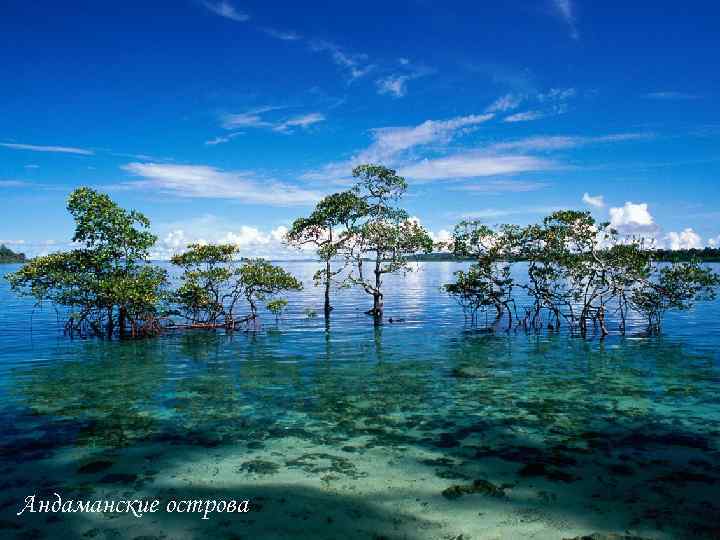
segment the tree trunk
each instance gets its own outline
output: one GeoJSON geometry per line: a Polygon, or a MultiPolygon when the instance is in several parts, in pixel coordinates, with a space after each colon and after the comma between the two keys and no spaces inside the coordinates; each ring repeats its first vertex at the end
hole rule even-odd
{"type": "Polygon", "coordinates": [[[113,313],[113,308],[112,306],[108,308],[107,309],[107,313],[108,319],[106,327],[107,338],[110,339],[112,338],[114,330],[113,313]]]}
{"type": "Polygon", "coordinates": [[[381,279],[382,277],[380,257],[378,253],[374,272],[375,276],[375,286],[373,294],[373,315],[375,319],[375,324],[379,324],[382,320],[384,308],[383,297],[381,290],[382,283],[381,279]]]}
{"type": "Polygon", "coordinates": [[[330,302],[330,291],[331,283],[330,279],[331,265],[329,258],[326,262],[325,288],[325,297],[324,308],[325,318],[328,318],[332,309],[330,302]]]}
{"type": "Polygon", "coordinates": [[[373,293],[373,307],[372,314],[377,318],[382,318],[384,309],[383,296],[381,292],[377,291],[373,293]]]}
{"type": "Polygon", "coordinates": [[[120,306],[119,309],[118,321],[119,333],[120,338],[122,339],[126,337],[126,331],[127,311],[125,306],[120,306]]]}

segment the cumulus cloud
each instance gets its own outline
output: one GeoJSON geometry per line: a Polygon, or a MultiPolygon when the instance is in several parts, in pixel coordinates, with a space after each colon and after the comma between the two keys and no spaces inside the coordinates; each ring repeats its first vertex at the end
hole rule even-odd
{"type": "Polygon", "coordinates": [[[288,230],[285,226],[281,225],[273,228],[265,229],[250,225],[231,223],[212,214],[208,214],[176,223],[161,223],[158,227],[158,240],[151,254],[151,258],[157,260],[166,260],[176,254],[185,250],[188,245],[193,243],[206,244],[232,244],[239,247],[239,257],[292,258],[298,258],[298,250],[285,246],[284,237],[288,230]]]}
{"type": "Polygon", "coordinates": [[[238,10],[229,2],[225,0],[222,0],[217,2],[213,2],[207,1],[203,2],[204,6],[209,10],[219,16],[238,22],[243,22],[249,20],[250,16],[247,14],[238,10]]]}
{"type": "Polygon", "coordinates": [[[320,198],[320,194],[270,179],[258,177],[255,173],[246,171],[224,171],[207,165],[183,165],[134,162],[121,167],[141,179],[126,183],[124,187],[152,189],[182,197],[232,199],[254,204],[265,204],[279,206],[304,205],[314,203],[320,198]]]}
{"type": "Polygon", "coordinates": [[[39,152],[64,153],[83,155],[92,155],[95,153],[90,150],[80,148],[60,146],[47,146],[28,144],[6,143],[0,143],[0,146],[11,149],[32,151],[39,152]]]}
{"type": "Polygon", "coordinates": [[[586,204],[598,208],[604,208],[605,204],[604,197],[601,195],[592,196],[587,192],[585,192],[581,200],[586,204]]]}
{"type": "Polygon", "coordinates": [[[628,201],[621,207],[613,207],[609,209],[610,222],[610,226],[615,229],[621,234],[630,235],[647,238],[649,240],[654,240],[659,228],[649,210],[647,203],[634,204],[628,201]]]}
{"type": "Polygon", "coordinates": [[[702,238],[691,228],[686,228],[680,232],[670,232],[664,237],[667,248],[672,250],[691,249],[699,249],[703,247],[702,238]]]}

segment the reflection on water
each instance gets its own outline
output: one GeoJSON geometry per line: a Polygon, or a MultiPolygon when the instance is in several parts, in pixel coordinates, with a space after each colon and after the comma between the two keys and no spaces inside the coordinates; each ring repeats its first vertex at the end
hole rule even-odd
{"type": "MultiPolygon", "coordinates": [[[[489,335],[464,327],[462,313],[438,289],[457,265],[433,263],[422,266],[411,280],[390,282],[387,316],[399,315],[406,321],[375,328],[363,314],[368,299],[354,291],[342,291],[328,332],[322,319],[306,319],[304,309],[322,304],[319,292],[311,288],[295,296],[287,318],[276,329],[273,321],[259,334],[199,332],[169,334],[157,340],[127,343],[59,340],[48,310],[34,314],[32,337],[27,332],[30,307],[3,292],[0,374],[0,422],[4,427],[0,450],[2,528],[19,537],[69,537],[158,538],[337,538],[568,538],[595,533],[630,533],[647,538],[715,538],[720,530],[717,496],[720,477],[720,369],[717,350],[720,310],[716,303],[668,320],[665,339],[611,338],[599,341],[519,334],[489,335]],[[13,517],[25,495],[56,492],[68,497],[140,497],[249,498],[257,503],[255,512],[203,521],[199,517],[167,514],[140,520],[127,516],[77,515],[13,517]]],[[[306,277],[314,271],[313,265],[293,263],[293,271],[306,277]]]]}

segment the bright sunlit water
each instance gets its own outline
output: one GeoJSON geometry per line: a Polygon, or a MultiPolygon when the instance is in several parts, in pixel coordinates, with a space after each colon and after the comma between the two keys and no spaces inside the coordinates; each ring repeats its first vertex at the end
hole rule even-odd
{"type": "MultiPolygon", "coordinates": [[[[564,334],[484,333],[466,326],[461,308],[440,289],[463,263],[425,263],[405,277],[387,277],[386,318],[400,319],[375,329],[365,311],[372,301],[359,290],[338,290],[329,328],[322,317],[322,291],[312,286],[313,263],[282,263],[305,282],[305,291],[287,296],[291,304],[280,322],[265,312],[260,333],[174,332],[152,340],[128,342],[65,339],[53,306],[38,307],[11,294],[4,279],[0,284],[0,538],[438,538],[571,538],[598,532],[633,535],[645,538],[718,538],[720,534],[720,353],[720,301],[668,316],[662,338],[642,338],[642,321],[633,321],[629,336],[574,338],[564,334]],[[160,512],[143,516],[108,514],[17,514],[28,494],[51,500],[55,491],[65,499],[251,499],[250,513],[202,515],[160,512]]],[[[5,264],[0,274],[18,268],[5,264]]]]}

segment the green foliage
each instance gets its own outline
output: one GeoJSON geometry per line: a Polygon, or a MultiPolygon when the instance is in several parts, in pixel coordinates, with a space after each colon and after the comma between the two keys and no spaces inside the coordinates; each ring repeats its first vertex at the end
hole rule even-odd
{"type": "Polygon", "coordinates": [[[355,262],[357,272],[348,278],[351,283],[362,287],[365,292],[373,296],[373,307],[369,312],[379,319],[383,312],[382,276],[387,273],[410,270],[409,257],[417,253],[430,253],[433,248],[433,242],[426,230],[410,217],[406,211],[396,206],[407,189],[407,182],[393,170],[379,165],[361,165],[352,170],[357,182],[352,191],[365,203],[365,212],[345,231],[343,245],[346,256],[355,262]],[[372,256],[373,267],[372,276],[365,275],[364,260],[372,256]]]}
{"type": "Polygon", "coordinates": [[[282,292],[294,290],[302,290],[302,283],[284,269],[260,258],[255,259],[245,259],[242,266],[238,269],[239,283],[245,297],[249,304],[253,315],[257,314],[257,303],[282,292]]]}
{"type": "Polygon", "coordinates": [[[235,275],[232,265],[233,259],[239,249],[234,245],[225,244],[213,245],[191,244],[184,253],[173,256],[170,261],[183,269],[180,286],[175,292],[175,301],[182,315],[196,324],[216,324],[220,322],[232,322],[232,313],[239,294],[233,282],[235,275]]]}
{"type": "Polygon", "coordinates": [[[24,253],[18,253],[14,252],[3,244],[0,244],[0,264],[8,263],[12,263],[25,262],[26,258],[24,253]]]}
{"type": "Polygon", "coordinates": [[[325,285],[325,311],[327,317],[331,309],[330,302],[330,289],[333,278],[344,270],[343,266],[333,269],[331,260],[337,257],[348,237],[336,231],[340,227],[344,232],[352,227],[353,223],[367,212],[367,206],[364,200],[351,191],[346,191],[329,195],[321,200],[309,217],[295,220],[287,234],[285,239],[288,244],[297,247],[312,245],[316,247],[318,256],[325,262],[325,267],[317,271],[314,276],[315,285],[325,285]]]}
{"type": "MultiPolygon", "coordinates": [[[[184,269],[180,286],[175,293],[175,301],[180,313],[194,325],[203,326],[234,328],[238,321],[237,312],[238,302],[243,298],[249,303],[251,311],[250,318],[257,318],[257,303],[285,291],[302,289],[302,284],[287,271],[262,259],[244,259],[238,264],[235,260],[238,250],[237,246],[228,244],[210,245],[191,244],[184,253],[175,256],[171,259],[172,263],[184,269]]],[[[287,300],[270,300],[267,307],[278,317],[286,305],[287,300]]]]}
{"type": "Polygon", "coordinates": [[[21,294],[32,296],[39,302],[48,301],[73,309],[65,328],[71,332],[90,330],[94,333],[112,336],[116,327],[121,336],[125,336],[129,325],[132,337],[156,333],[159,329],[159,320],[166,296],[167,277],[165,271],[147,263],[148,253],[157,238],[149,232],[149,221],[140,212],[123,210],[106,195],[89,188],[78,188],[70,196],[67,208],[75,219],[76,227],[73,241],[82,246],[68,252],[56,253],[33,259],[8,278],[13,289],[21,294]]]}
{"type": "Polygon", "coordinates": [[[269,301],[266,305],[267,309],[275,316],[277,323],[288,304],[288,300],[281,298],[269,301]]]}
{"type": "Polygon", "coordinates": [[[516,322],[534,330],[545,324],[559,330],[562,320],[584,336],[591,324],[596,325],[604,336],[608,332],[606,318],[610,308],[618,315],[620,332],[625,332],[627,316],[631,308],[647,317],[649,332],[659,332],[662,316],[669,309],[687,309],[699,300],[714,297],[716,288],[720,285],[720,277],[697,261],[661,266],[653,259],[655,252],[647,249],[641,239],[621,238],[607,223],[597,222],[589,212],[569,211],[555,212],[543,219],[541,223],[520,227],[506,224],[494,230],[478,222],[461,222],[455,229],[452,243],[453,253],[458,256],[473,256],[477,262],[466,271],[456,272],[456,281],[444,287],[473,317],[477,310],[493,305],[497,313],[496,321],[506,314],[511,328],[515,307],[514,288],[524,290],[531,301],[522,317],[515,316],[516,322]],[[527,279],[516,283],[511,277],[511,265],[518,260],[527,261],[527,279]]]}
{"type": "Polygon", "coordinates": [[[716,299],[717,289],[720,285],[720,275],[701,265],[700,261],[670,263],[669,265],[654,268],[650,276],[639,285],[632,290],[630,301],[634,307],[646,317],[650,333],[659,333],[662,325],[663,316],[669,309],[687,310],[693,307],[697,301],[716,299]]]}

